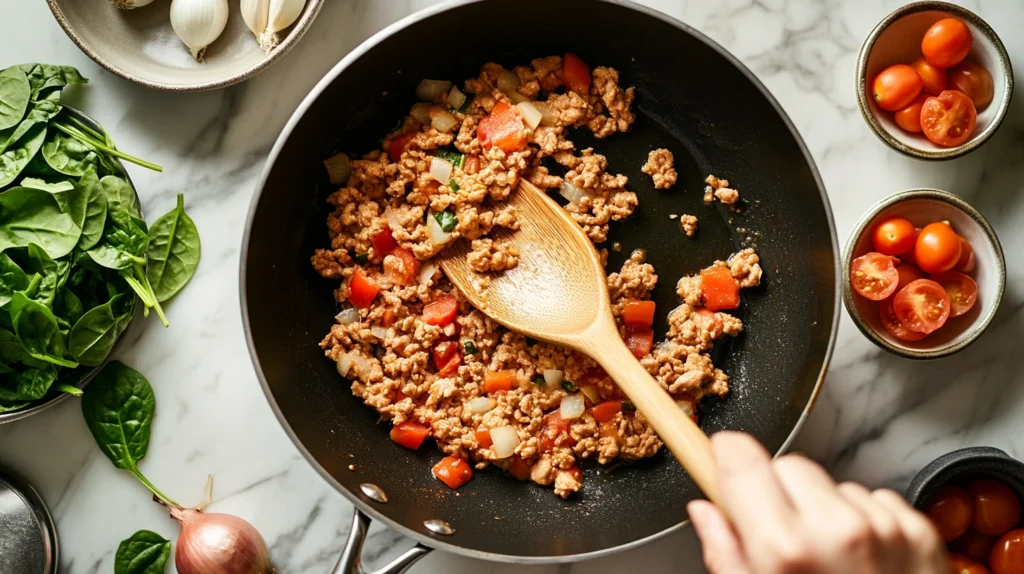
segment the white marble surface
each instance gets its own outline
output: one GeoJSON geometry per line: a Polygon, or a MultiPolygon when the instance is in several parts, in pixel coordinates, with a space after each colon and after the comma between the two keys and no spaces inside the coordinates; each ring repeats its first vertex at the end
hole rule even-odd
{"type": "MultiPolygon", "coordinates": [[[[307,465],[277,424],[256,381],[243,338],[238,303],[237,270],[244,219],[262,163],[285,121],[315,82],[347,52],[383,26],[433,2],[429,0],[330,0],[303,42],[278,64],[248,83],[218,92],[187,95],[157,93],[126,82],[95,66],[65,36],[42,1],[0,0],[0,68],[30,60],[77,65],[91,81],[76,102],[113,132],[122,148],[166,166],[163,175],[132,169],[148,213],[163,213],[182,190],[204,240],[203,262],[192,284],[169,307],[170,330],[151,320],[135,331],[119,355],[153,381],[160,408],[144,473],[181,502],[199,501],[207,472],[217,476],[216,509],[245,516],[265,534],[280,572],[328,572],[336,559],[350,520],[350,505],[307,465]]],[[[912,161],[888,149],[869,132],[854,101],[853,72],[859,42],[884,15],[904,2],[881,0],[647,0],[643,1],[693,25],[730,49],[760,77],[794,120],[814,156],[828,188],[842,243],[857,217],[879,198],[904,188],[932,186],[956,192],[977,206],[996,227],[1008,257],[1008,287],[997,321],[977,344],[954,358],[922,365],[885,355],[860,335],[844,312],[837,349],[824,393],[794,447],[824,462],[838,477],[901,489],[917,469],[936,456],[961,446],[986,444],[1024,455],[1024,419],[1014,414],[1024,403],[1021,343],[1024,333],[1022,270],[1018,253],[1024,245],[1024,204],[1016,200],[1024,188],[1024,98],[1017,97],[1004,127],[984,148],[964,159],[937,164],[912,161]]],[[[0,428],[0,464],[19,470],[42,491],[56,518],[62,539],[62,572],[110,572],[117,542],[143,527],[173,537],[176,527],[128,474],[115,470],[94,445],[73,400],[36,417],[0,428]]],[[[695,537],[688,531],[597,563],[527,568],[490,564],[434,552],[411,570],[416,573],[619,572],[641,562],[647,572],[702,572],[695,537]]],[[[970,0],[963,3],[986,19],[1000,34],[1019,66],[1024,66],[1024,4],[1018,0],[970,0]]],[[[380,566],[412,543],[393,533],[374,527],[365,555],[370,566],[380,566]]]]}

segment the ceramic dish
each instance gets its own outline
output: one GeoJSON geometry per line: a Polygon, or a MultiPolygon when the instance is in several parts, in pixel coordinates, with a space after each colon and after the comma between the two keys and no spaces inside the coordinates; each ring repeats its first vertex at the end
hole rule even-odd
{"type": "Polygon", "coordinates": [[[916,508],[923,509],[938,490],[947,485],[962,485],[977,479],[996,479],[1006,484],[1022,499],[1024,499],[1024,463],[1010,456],[1002,450],[991,447],[969,447],[950,452],[934,460],[921,470],[912,480],[906,492],[906,498],[916,508]]]}
{"type": "Polygon", "coordinates": [[[948,192],[930,189],[902,191],[885,199],[870,209],[856,225],[847,244],[843,261],[843,292],[846,308],[857,326],[870,340],[883,349],[903,357],[914,359],[935,359],[956,353],[974,342],[990,324],[1000,304],[1005,284],[1005,262],[998,238],[986,219],[974,208],[958,197],[948,192]],[[895,338],[884,328],[879,317],[879,304],[855,294],[850,283],[850,271],[853,259],[874,250],[870,233],[878,223],[892,216],[903,216],[919,227],[938,221],[948,221],[956,232],[972,244],[977,260],[977,267],[971,274],[978,286],[978,299],[973,308],[962,316],[950,318],[943,327],[918,342],[907,342],[895,338]]]}
{"type": "Polygon", "coordinates": [[[961,156],[979,147],[995,132],[1009,109],[1013,91],[1013,74],[1009,56],[1002,42],[990,26],[976,14],[962,7],[944,2],[924,1],[906,5],[891,13],[874,28],[865,41],[859,53],[856,72],[857,101],[864,118],[875,134],[890,147],[908,156],[929,160],[944,160],[961,156]],[[968,141],[956,147],[940,147],[921,134],[908,133],[897,126],[892,113],[877,108],[870,94],[869,85],[876,75],[890,65],[903,63],[908,64],[921,57],[921,40],[926,30],[939,19],[953,16],[968,24],[973,36],[973,47],[967,59],[985,67],[992,76],[994,87],[993,101],[979,113],[974,133],[968,141]]]}
{"type": "Polygon", "coordinates": [[[324,0],[307,0],[302,13],[293,26],[280,33],[281,43],[268,53],[261,49],[240,15],[237,0],[231,2],[228,24],[221,37],[208,48],[203,62],[196,62],[172,29],[169,18],[169,0],[158,0],[146,6],[126,11],[117,9],[109,0],[47,0],[48,5],[62,28],[80,49],[100,65],[121,77],[147,87],[169,91],[200,91],[225,87],[244,80],[258,73],[283,56],[306,32],[322,6],[324,0]]]}

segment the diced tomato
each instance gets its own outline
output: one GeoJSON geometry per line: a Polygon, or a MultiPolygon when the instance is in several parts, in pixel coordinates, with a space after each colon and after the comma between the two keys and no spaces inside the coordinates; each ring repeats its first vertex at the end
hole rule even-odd
{"type": "Polygon", "coordinates": [[[463,166],[463,171],[467,174],[471,175],[475,174],[479,171],[480,167],[480,160],[479,156],[474,154],[467,156],[465,162],[463,166]]]}
{"type": "Polygon", "coordinates": [[[374,282],[365,276],[362,270],[357,270],[353,275],[350,281],[349,290],[350,288],[349,300],[354,306],[361,309],[366,308],[373,302],[380,290],[379,286],[374,282]]]}
{"type": "Polygon", "coordinates": [[[404,285],[408,285],[418,276],[420,263],[411,250],[404,248],[398,247],[393,249],[391,255],[401,259],[402,265],[400,270],[393,268],[386,268],[386,273],[388,280],[395,284],[404,285]]]}
{"type": "Polygon", "coordinates": [[[438,479],[445,483],[450,489],[457,489],[469,481],[473,475],[471,467],[464,459],[453,455],[441,459],[433,468],[433,475],[438,479]]]}
{"type": "Polygon", "coordinates": [[[573,447],[577,442],[568,434],[569,422],[561,418],[560,409],[556,410],[545,415],[543,420],[543,424],[540,435],[540,449],[544,452],[550,452],[556,446],[573,447]]]}
{"type": "Polygon", "coordinates": [[[439,370],[438,374],[442,377],[447,377],[455,374],[462,363],[462,353],[455,352],[439,370]]]}
{"type": "Polygon", "coordinates": [[[493,442],[488,429],[477,429],[475,432],[475,437],[480,448],[489,448],[492,446],[493,442]]]}
{"type": "Polygon", "coordinates": [[[623,320],[626,326],[631,327],[650,327],[653,323],[656,304],[652,301],[646,301],[630,300],[625,303],[623,310],[623,320]]]}
{"type": "Polygon", "coordinates": [[[604,423],[613,419],[615,415],[621,411],[622,401],[605,401],[592,408],[592,414],[599,423],[604,423]]]}
{"type": "Polygon", "coordinates": [[[392,234],[391,230],[388,228],[382,230],[373,236],[371,239],[376,255],[382,258],[392,252],[398,245],[392,234]]]}
{"type": "Polygon", "coordinates": [[[485,374],[484,381],[485,392],[490,393],[494,393],[502,391],[508,391],[512,389],[516,381],[515,372],[512,370],[503,370],[495,372],[488,372],[485,374]]]}
{"type": "Polygon", "coordinates": [[[435,366],[439,369],[443,368],[451,359],[453,355],[457,353],[458,349],[458,344],[451,341],[443,341],[435,346],[432,352],[433,359],[435,366]]]}
{"type": "Polygon", "coordinates": [[[481,120],[478,126],[478,139],[485,149],[489,149],[496,145],[507,153],[524,150],[527,143],[524,131],[524,125],[516,110],[503,101],[499,101],[493,108],[490,114],[481,120]]]}
{"type": "Polygon", "coordinates": [[[560,78],[565,85],[572,91],[585,98],[588,94],[591,83],[591,73],[589,67],[582,59],[571,53],[567,53],[563,58],[563,65],[560,78]]]}
{"type": "Polygon", "coordinates": [[[419,448],[430,432],[429,428],[419,423],[410,421],[406,421],[393,427],[390,433],[391,439],[396,443],[408,449],[415,450],[419,448]]]}
{"type": "Polygon", "coordinates": [[[649,354],[653,346],[654,334],[653,330],[647,327],[626,327],[625,340],[626,345],[635,357],[641,358],[649,354]]]}
{"type": "Polygon", "coordinates": [[[517,479],[523,481],[528,480],[530,477],[532,466],[524,459],[520,455],[516,454],[508,459],[509,464],[507,469],[510,474],[517,479]]]}
{"type": "Polygon", "coordinates": [[[702,282],[702,294],[704,306],[711,311],[717,311],[723,309],[734,309],[740,306],[739,287],[737,281],[733,278],[729,269],[724,267],[715,266],[700,271],[702,282]]]}
{"type": "Polygon", "coordinates": [[[416,132],[407,132],[392,139],[388,146],[388,155],[393,162],[398,162],[400,159],[402,154],[410,143],[416,136],[416,132]]]}
{"type": "MultiPolygon", "coordinates": [[[[618,427],[615,423],[609,422],[605,422],[600,425],[599,430],[599,437],[618,437],[618,427]]],[[[621,408],[621,402],[620,405],[621,408]]]]}
{"type": "Polygon", "coordinates": [[[394,310],[389,308],[385,310],[382,321],[382,325],[387,328],[393,325],[396,318],[396,314],[394,310]]]}
{"type": "Polygon", "coordinates": [[[456,316],[458,309],[458,300],[453,296],[446,293],[442,293],[432,302],[424,306],[422,316],[425,323],[432,325],[445,325],[452,322],[456,316]]]}

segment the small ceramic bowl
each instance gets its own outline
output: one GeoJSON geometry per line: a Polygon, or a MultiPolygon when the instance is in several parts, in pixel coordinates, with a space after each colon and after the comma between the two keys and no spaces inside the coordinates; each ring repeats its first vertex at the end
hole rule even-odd
{"type": "Polygon", "coordinates": [[[843,261],[843,286],[845,307],[857,326],[870,340],[883,349],[903,357],[913,359],[935,359],[953,354],[965,348],[977,339],[992,321],[1000,304],[1005,284],[1005,261],[998,238],[986,219],[975,209],[957,196],[944,191],[929,189],[919,189],[899,192],[883,200],[871,208],[856,225],[847,243],[843,261]],[[977,302],[971,310],[963,315],[949,319],[943,327],[917,342],[902,341],[892,336],[881,323],[878,302],[868,300],[853,291],[850,281],[850,269],[854,259],[874,250],[871,235],[876,225],[893,216],[905,217],[919,227],[938,221],[948,221],[956,232],[969,242],[974,250],[977,266],[970,274],[978,286],[977,302]]]}
{"type": "Polygon", "coordinates": [[[912,480],[906,492],[906,498],[911,505],[922,510],[927,506],[935,493],[944,486],[962,486],[974,480],[983,479],[994,479],[1002,482],[1012,489],[1020,499],[1024,501],[1024,463],[1013,458],[1003,451],[992,447],[970,447],[948,453],[934,460],[921,470],[912,480]]]}
{"type": "Polygon", "coordinates": [[[863,44],[858,55],[856,85],[858,103],[863,116],[875,134],[890,147],[908,156],[928,160],[943,160],[959,157],[979,147],[996,131],[1009,109],[1013,91],[1013,76],[1010,58],[1002,42],[990,26],[976,14],[962,7],[950,3],[934,1],[924,1],[908,4],[891,13],[874,28],[863,44]],[[955,147],[942,147],[934,144],[923,135],[905,132],[896,124],[892,113],[877,108],[871,96],[870,84],[878,73],[893,64],[909,64],[921,57],[921,41],[926,30],[937,21],[947,17],[956,17],[966,23],[973,35],[973,47],[966,60],[975,62],[986,68],[992,76],[994,87],[993,101],[979,113],[974,134],[967,142],[955,147]]]}
{"type": "Polygon", "coordinates": [[[222,88],[244,80],[258,73],[283,56],[306,32],[322,6],[324,0],[307,0],[300,16],[290,28],[279,33],[282,42],[268,53],[261,48],[241,17],[238,0],[231,0],[228,23],[224,32],[207,50],[203,62],[197,62],[173,31],[169,18],[169,0],[157,0],[148,5],[130,10],[120,10],[109,0],[46,0],[62,29],[82,51],[100,65],[118,76],[144,86],[161,90],[188,92],[222,88]]]}

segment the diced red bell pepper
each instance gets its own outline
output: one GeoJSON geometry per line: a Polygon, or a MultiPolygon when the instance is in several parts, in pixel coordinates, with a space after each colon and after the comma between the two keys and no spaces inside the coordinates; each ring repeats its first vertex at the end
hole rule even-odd
{"type": "Polygon", "coordinates": [[[503,370],[495,372],[486,372],[484,379],[484,384],[485,392],[490,393],[494,393],[502,391],[508,391],[512,389],[516,381],[515,372],[511,370],[503,370]]]}
{"type": "Polygon", "coordinates": [[[641,358],[649,354],[653,347],[654,333],[652,329],[648,327],[626,327],[625,340],[626,345],[635,357],[641,358]]]}
{"type": "Polygon", "coordinates": [[[389,228],[385,228],[374,235],[371,239],[375,254],[382,258],[392,252],[398,245],[389,228]]]}
{"type": "Polygon", "coordinates": [[[625,303],[623,310],[623,318],[624,324],[628,327],[649,327],[653,324],[656,304],[652,301],[648,301],[630,300],[625,303]]]}
{"type": "Polygon", "coordinates": [[[349,290],[350,290],[349,301],[356,307],[361,309],[366,308],[373,302],[380,290],[379,286],[374,282],[365,276],[362,270],[357,270],[353,275],[350,281],[349,290]]]}
{"type": "Polygon", "coordinates": [[[391,400],[392,404],[397,403],[407,398],[408,398],[401,389],[400,387],[394,389],[391,400]]]}
{"type": "Polygon", "coordinates": [[[544,452],[549,452],[556,446],[573,447],[577,441],[568,434],[569,423],[561,417],[560,409],[556,409],[550,413],[546,414],[543,419],[543,425],[540,434],[540,449],[544,452]]]}
{"type": "Polygon", "coordinates": [[[392,139],[387,147],[388,154],[392,162],[397,162],[401,159],[401,155],[416,136],[416,132],[406,132],[392,139]]]}
{"type": "Polygon", "coordinates": [[[424,306],[422,316],[425,323],[432,325],[445,325],[453,321],[456,316],[458,309],[458,300],[453,296],[447,293],[443,293],[438,296],[436,300],[424,306]]]}
{"type": "Polygon", "coordinates": [[[469,481],[473,475],[470,465],[463,459],[457,456],[447,456],[439,461],[433,468],[433,475],[438,479],[445,483],[450,489],[457,489],[469,481]]]}
{"type": "Polygon", "coordinates": [[[430,429],[422,424],[410,421],[406,421],[393,427],[390,434],[391,439],[396,443],[408,449],[415,450],[419,448],[425,439],[430,433],[430,429]]]}
{"type": "Polygon", "coordinates": [[[419,272],[420,263],[411,250],[405,248],[397,247],[392,250],[390,254],[401,259],[403,264],[400,271],[389,268],[386,269],[386,276],[390,282],[400,285],[410,285],[419,272]]]}
{"type": "Polygon", "coordinates": [[[432,351],[433,359],[435,366],[440,369],[447,365],[453,355],[457,353],[458,349],[458,345],[456,342],[448,341],[442,341],[436,345],[432,351]]]}
{"type": "Polygon", "coordinates": [[[517,111],[503,101],[499,101],[492,109],[491,113],[480,121],[477,134],[480,142],[487,150],[496,145],[507,153],[524,150],[527,144],[523,122],[517,111]]]}
{"type": "Polygon", "coordinates": [[[591,73],[589,67],[582,59],[571,53],[567,53],[563,58],[563,64],[560,78],[565,85],[572,91],[585,98],[588,94],[591,83],[591,73]]]}
{"type": "Polygon", "coordinates": [[[475,437],[480,448],[489,448],[493,445],[493,441],[491,437],[488,429],[477,429],[475,432],[475,437]]]}
{"type": "Polygon", "coordinates": [[[455,374],[462,363],[462,357],[461,353],[455,353],[448,361],[445,366],[439,369],[439,376],[443,377],[447,377],[455,374]]]}
{"type": "Polygon", "coordinates": [[[703,306],[712,311],[737,308],[740,304],[739,287],[737,282],[732,276],[728,268],[716,266],[701,270],[703,306]]]}
{"type": "Polygon", "coordinates": [[[599,423],[604,423],[613,419],[615,415],[621,411],[622,401],[606,401],[597,405],[592,408],[592,414],[599,423]]]}
{"type": "Polygon", "coordinates": [[[529,480],[532,467],[528,462],[519,455],[517,454],[508,459],[509,463],[507,469],[512,476],[521,481],[529,480]]]}
{"type": "Polygon", "coordinates": [[[600,425],[599,430],[599,437],[611,437],[613,438],[618,436],[618,427],[615,423],[609,422],[605,422],[600,425]]]}
{"type": "Polygon", "coordinates": [[[385,310],[384,315],[382,321],[382,325],[386,328],[390,327],[393,325],[396,318],[396,312],[392,309],[389,308],[385,310]]]}

